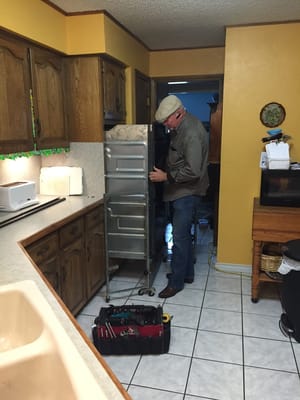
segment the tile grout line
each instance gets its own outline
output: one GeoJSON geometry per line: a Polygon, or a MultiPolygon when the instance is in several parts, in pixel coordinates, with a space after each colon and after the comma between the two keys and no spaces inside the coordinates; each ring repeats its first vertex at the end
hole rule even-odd
{"type": "Polygon", "coordinates": [[[196,333],[194,341],[193,348],[191,354],[189,367],[188,369],[186,382],[184,390],[184,397],[182,398],[185,398],[189,380],[192,364],[194,357],[194,353],[197,340],[200,323],[205,297],[208,281],[209,277],[210,269],[209,267],[208,273],[206,277],[206,280],[205,285],[203,290],[204,292],[201,304],[199,316],[197,325],[196,329],[196,333]]]}
{"type": "MultiPolygon", "coordinates": [[[[248,314],[252,314],[254,313],[244,312],[243,306],[246,306],[247,298],[244,297],[244,291],[246,296],[250,297],[247,293],[247,287],[243,288],[243,278],[240,274],[239,278],[241,283],[240,295],[241,295],[240,301],[241,307],[241,325],[242,347],[243,389],[243,400],[247,399],[246,398],[246,368],[249,367],[257,369],[273,371],[279,371],[276,369],[267,368],[262,367],[248,366],[245,363],[245,346],[246,338],[252,336],[245,336],[245,330],[244,322],[244,318],[248,314]]],[[[205,278],[206,282],[205,286],[203,290],[203,297],[201,303],[199,317],[198,322],[196,328],[196,332],[191,353],[191,356],[187,355],[186,357],[190,359],[189,362],[189,367],[187,371],[187,378],[185,383],[185,387],[183,395],[183,399],[189,396],[186,392],[188,386],[188,382],[190,378],[192,363],[193,359],[197,359],[202,357],[194,357],[196,343],[199,332],[201,317],[203,314],[205,297],[208,291],[207,288],[209,277],[213,275],[209,267],[208,273],[205,278]]],[[[289,340],[292,347],[293,356],[296,366],[296,372],[284,371],[280,371],[295,375],[297,375],[300,379],[300,375],[299,368],[297,362],[295,343],[294,345],[291,340],[289,340]]],[[[144,386],[136,385],[132,384],[135,374],[142,360],[142,356],[141,355],[129,381],[126,385],[128,389],[135,386],[143,387],[144,386]]],[[[287,342],[279,339],[271,339],[260,337],[257,339],[275,340],[273,341],[287,342]]],[[[262,314],[255,314],[256,315],[260,315],[268,317],[268,310],[262,314]]],[[[156,388],[151,386],[149,389],[165,391],[165,390],[156,388]]],[[[125,303],[133,299],[130,296],[126,298],[125,303]]],[[[80,315],[93,317],[93,315],[87,314],[78,314],[80,315]]],[[[162,305],[165,306],[166,301],[165,298],[162,305]]],[[[182,395],[182,393],[178,392],[173,392],[178,394],[182,395]]],[[[180,328],[184,328],[183,326],[180,328]]]]}

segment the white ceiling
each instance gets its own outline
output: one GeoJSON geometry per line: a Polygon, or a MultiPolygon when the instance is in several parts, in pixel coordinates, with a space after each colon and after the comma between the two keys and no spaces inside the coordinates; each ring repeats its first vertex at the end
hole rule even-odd
{"type": "Polygon", "coordinates": [[[68,13],[99,10],[108,12],[113,17],[151,50],[192,48],[224,46],[225,42],[225,26],[280,22],[300,21],[300,0],[52,0],[46,2],[51,3],[68,13]]]}

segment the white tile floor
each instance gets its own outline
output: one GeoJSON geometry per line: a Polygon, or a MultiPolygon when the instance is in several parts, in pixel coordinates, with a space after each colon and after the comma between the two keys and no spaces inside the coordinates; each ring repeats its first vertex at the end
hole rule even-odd
{"type": "MultiPolygon", "coordinates": [[[[158,298],[157,294],[168,283],[165,275],[169,268],[168,264],[162,263],[153,284],[157,292],[153,297],[146,295],[129,296],[113,299],[116,295],[112,294],[110,303],[115,305],[126,304],[163,304],[163,311],[172,315],[171,339],[169,353],[160,355],[105,356],[106,360],[120,381],[134,400],[191,400],[201,399],[222,400],[300,400],[300,344],[282,335],[278,323],[281,312],[281,305],[279,300],[278,285],[272,285],[265,287],[257,304],[251,302],[251,281],[249,277],[218,272],[210,261],[212,234],[210,230],[200,231],[197,251],[196,274],[194,283],[185,285],[184,290],[173,297],[165,300],[158,298]]],[[[107,307],[106,299],[104,287],[90,302],[76,318],[89,337],[91,337],[91,326],[101,307],[107,307]]],[[[141,269],[132,267],[115,275],[111,282],[112,290],[131,287],[137,284],[142,275],[141,269]]]]}

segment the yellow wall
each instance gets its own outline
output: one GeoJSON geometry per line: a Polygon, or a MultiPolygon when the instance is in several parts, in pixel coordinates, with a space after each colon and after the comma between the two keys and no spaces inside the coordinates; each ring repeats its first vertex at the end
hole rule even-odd
{"type": "Polygon", "coordinates": [[[2,27],[30,39],[44,44],[45,45],[63,52],[66,50],[66,19],[63,15],[39,0],[0,0],[0,27],[2,27]]]}
{"type": "Polygon", "coordinates": [[[97,14],[92,14],[72,16],[65,17],[66,21],[66,29],[67,45],[64,52],[69,55],[88,54],[105,53],[105,44],[104,21],[104,16],[101,12],[97,14]]]}
{"type": "Polygon", "coordinates": [[[139,69],[143,73],[147,75],[149,74],[149,53],[145,47],[136,40],[130,35],[123,30],[122,28],[109,18],[105,16],[104,24],[105,28],[105,34],[106,52],[115,58],[127,65],[139,69]]]}
{"type": "Polygon", "coordinates": [[[286,118],[282,125],[283,132],[292,136],[291,156],[295,161],[300,159],[299,117],[300,75],[300,46],[296,38],[300,38],[300,23],[295,23],[260,26],[227,28],[226,43],[224,82],[223,117],[221,164],[221,185],[220,189],[218,262],[222,263],[250,265],[252,246],[251,234],[253,197],[259,196],[260,184],[260,170],[259,165],[260,153],[264,148],[260,138],[267,136],[266,127],[262,125],[259,118],[260,110],[267,102],[280,102],[286,108],[286,118]]]}
{"type": "Polygon", "coordinates": [[[224,71],[224,53],[225,49],[221,46],[216,48],[193,49],[183,50],[155,51],[150,52],[150,66],[149,68],[150,76],[154,78],[165,77],[194,76],[217,75],[222,75],[224,71]]]}

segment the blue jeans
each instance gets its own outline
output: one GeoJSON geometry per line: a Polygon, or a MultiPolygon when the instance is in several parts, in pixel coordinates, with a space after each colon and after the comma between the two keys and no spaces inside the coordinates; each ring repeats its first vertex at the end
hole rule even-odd
{"type": "Polygon", "coordinates": [[[172,225],[173,243],[171,265],[172,274],[169,280],[168,286],[180,290],[184,288],[184,278],[194,279],[194,259],[192,237],[191,230],[197,208],[198,208],[202,199],[198,196],[187,196],[170,202],[172,225]]]}

